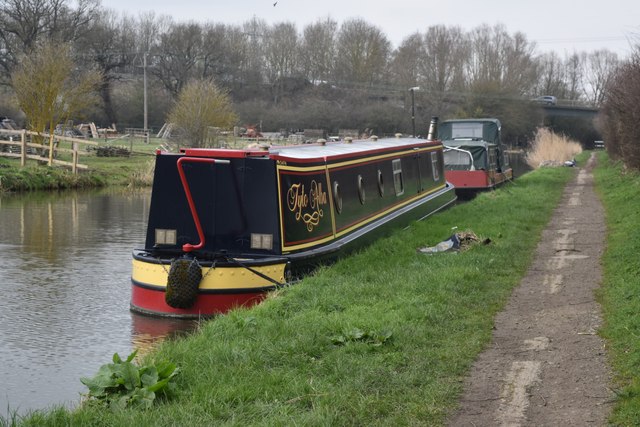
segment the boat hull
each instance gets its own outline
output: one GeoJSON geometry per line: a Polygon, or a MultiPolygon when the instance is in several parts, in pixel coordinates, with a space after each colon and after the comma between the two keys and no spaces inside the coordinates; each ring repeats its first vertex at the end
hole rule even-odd
{"type": "Polygon", "coordinates": [[[267,292],[276,288],[277,284],[284,284],[288,268],[287,261],[282,259],[268,260],[242,260],[242,265],[232,264],[221,265],[210,262],[201,264],[202,280],[199,286],[197,298],[190,308],[172,308],[165,300],[168,278],[172,260],[152,257],[143,251],[133,251],[131,310],[143,314],[167,317],[192,318],[208,317],[224,313],[236,307],[248,307],[261,302],[265,297],[267,292]],[[261,277],[258,273],[266,277],[261,277]]]}
{"type": "Polygon", "coordinates": [[[323,264],[344,256],[399,228],[446,208],[457,200],[453,186],[444,179],[443,145],[439,141],[391,138],[382,140],[277,148],[271,152],[189,149],[179,154],[158,153],[145,246],[133,253],[131,310],[143,314],[170,317],[194,318],[214,316],[238,307],[256,305],[271,291],[323,264]]]}
{"type": "Polygon", "coordinates": [[[457,197],[466,197],[471,196],[478,192],[491,190],[513,179],[513,174],[512,169],[508,169],[502,172],[479,170],[472,171],[456,170],[449,170],[445,171],[445,178],[454,185],[457,197]]]}

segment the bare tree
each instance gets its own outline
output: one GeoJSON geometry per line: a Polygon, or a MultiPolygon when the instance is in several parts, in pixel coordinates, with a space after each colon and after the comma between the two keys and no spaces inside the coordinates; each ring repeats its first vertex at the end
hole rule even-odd
{"type": "Polygon", "coordinates": [[[228,69],[226,64],[227,58],[226,43],[225,43],[227,28],[224,24],[205,24],[203,31],[202,56],[202,68],[202,77],[211,77],[218,82],[225,82],[228,77],[228,69]]]}
{"type": "Polygon", "coordinates": [[[329,17],[309,25],[304,28],[300,49],[301,67],[305,76],[313,83],[327,82],[332,78],[333,68],[336,53],[337,22],[329,17]]]}
{"type": "Polygon", "coordinates": [[[251,60],[250,56],[252,49],[250,49],[250,39],[241,27],[237,26],[228,26],[225,31],[224,46],[224,57],[225,73],[222,82],[232,85],[244,82],[245,70],[249,68],[251,60]]]}
{"type": "Polygon", "coordinates": [[[186,24],[175,24],[165,33],[161,34],[159,43],[152,52],[152,67],[148,70],[160,80],[168,92],[174,96],[177,96],[190,79],[202,77],[203,52],[202,47],[202,27],[194,22],[186,24]]]}
{"type": "Polygon", "coordinates": [[[605,96],[605,89],[609,81],[612,77],[617,68],[619,63],[617,54],[606,49],[604,50],[598,50],[588,55],[585,62],[585,82],[584,91],[587,101],[597,106],[601,105],[605,96]]]}
{"type": "Polygon", "coordinates": [[[419,81],[423,80],[421,73],[424,65],[426,54],[422,35],[418,32],[404,39],[400,45],[393,54],[390,67],[391,77],[393,82],[402,88],[407,88],[417,86],[419,81]]]}
{"type": "Polygon", "coordinates": [[[535,46],[527,41],[525,36],[521,33],[517,33],[513,36],[509,35],[503,25],[497,25],[493,27],[482,25],[471,32],[470,37],[472,50],[468,70],[469,83],[471,87],[492,87],[505,93],[520,95],[531,92],[535,84],[535,63],[532,57],[535,46]]]}
{"type": "Polygon", "coordinates": [[[87,34],[76,42],[76,46],[83,54],[85,64],[89,67],[95,66],[101,72],[102,80],[100,90],[104,111],[109,124],[117,122],[117,117],[112,100],[112,86],[133,62],[136,55],[136,32],[134,19],[126,17],[121,17],[114,11],[107,10],[91,22],[87,34]]]}
{"type": "Polygon", "coordinates": [[[264,37],[268,28],[266,21],[254,17],[242,25],[242,29],[247,39],[246,52],[247,60],[242,71],[242,78],[245,84],[254,85],[258,85],[264,83],[264,37]]]}
{"type": "Polygon", "coordinates": [[[560,58],[555,52],[550,52],[540,56],[538,59],[538,76],[537,83],[534,95],[552,95],[560,98],[564,98],[566,89],[565,82],[565,73],[566,69],[565,65],[560,58]]]}
{"type": "Polygon", "coordinates": [[[274,103],[277,103],[282,92],[285,79],[294,76],[296,72],[298,47],[298,34],[294,23],[282,23],[275,25],[267,31],[265,39],[265,68],[267,80],[274,89],[274,103]]]}
{"type": "Polygon", "coordinates": [[[99,0],[77,0],[75,8],[71,7],[68,0],[0,0],[0,66],[5,71],[4,75],[8,76],[16,65],[20,55],[31,51],[39,40],[48,39],[54,39],[60,42],[67,42],[74,41],[86,34],[87,26],[96,16],[99,6],[99,0]]]}
{"type": "Polygon", "coordinates": [[[640,138],[640,129],[637,125],[640,114],[640,50],[632,55],[631,59],[620,64],[607,80],[606,95],[602,110],[603,114],[603,131],[606,142],[607,151],[613,158],[622,160],[626,167],[636,170],[640,170],[640,146],[637,142],[640,138]]]}
{"type": "Polygon", "coordinates": [[[339,32],[337,44],[337,56],[335,69],[338,80],[344,83],[371,85],[382,82],[386,76],[391,49],[389,41],[379,28],[371,25],[361,19],[351,19],[342,24],[339,32]]]}
{"type": "Polygon", "coordinates": [[[586,59],[586,53],[579,54],[575,53],[566,58],[565,63],[565,71],[566,93],[565,98],[571,100],[576,101],[581,99],[583,94],[581,89],[584,77],[584,63],[586,59]]]}
{"type": "Polygon", "coordinates": [[[464,67],[469,54],[469,44],[467,38],[459,27],[447,27],[440,25],[429,27],[423,38],[425,52],[420,71],[421,79],[421,85],[433,93],[441,95],[450,90],[462,90],[464,86],[464,67]]]}

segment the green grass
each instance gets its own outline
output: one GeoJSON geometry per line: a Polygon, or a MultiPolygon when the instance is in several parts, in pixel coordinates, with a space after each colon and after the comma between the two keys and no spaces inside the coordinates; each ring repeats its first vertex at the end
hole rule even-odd
{"type": "MultiPolygon", "coordinates": [[[[97,157],[94,151],[82,151],[79,158],[79,163],[88,165],[89,170],[81,170],[75,175],[71,173],[70,168],[58,166],[49,167],[44,163],[28,160],[25,168],[20,167],[19,159],[0,158],[0,192],[21,192],[25,191],[99,187],[111,185],[150,185],[149,169],[152,169],[153,155],[161,141],[153,138],[148,145],[140,139],[109,143],[112,145],[123,146],[134,151],[130,157],[97,157]]],[[[60,153],[56,159],[71,162],[71,153],[60,153]]],[[[70,144],[64,143],[60,148],[70,148],[70,144]]]]}
{"type": "MultiPolygon", "coordinates": [[[[640,252],[640,176],[637,172],[624,172],[620,164],[598,167],[595,174],[598,191],[605,206],[607,221],[607,248],[602,260],[604,271],[604,280],[600,294],[605,320],[605,324],[601,333],[607,342],[610,359],[615,373],[614,390],[618,398],[611,420],[612,424],[625,426],[636,425],[640,419],[640,267],[638,259],[640,252]]],[[[600,164],[608,165],[608,158],[605,152],[599,154],[600,164]]]]}
{"type": "MultiPolygon", "coordinates": [[[[157,138],[151,138],[148,144],[141,138],[126,139],[105,141],[101,139],[94,140],[102,145],[123,147],[131,151],[132,155],[128,157],[97,157],[93,146],[88,151],[85,146],[81,149],[78,163],[88,165],[88,170],[80,170],[78,175],[72,174],[69,167],[55,166],[50,168],[44,163],[40,163],[33,160],[27,160],[27,167],[21,169],[19,159],[0,158],[0,192],[19,192],[39,190],[49,190],[96,187],[115,185],[138,186],[150,186],[153,176],[153,168],[155,151],[168,141],[157,138]]],[[[233,147],[242,148],[255,141],[239,138],[225,139],[233,147]]],[[[56,159],[71,162],[72,158],[70,153],[59,152],[56,159]]],[[[72,144],[68,142],[62,142],[59,148],[70,149],[72,144]]],[[[177,149],[174,143],[173,148],[177,149]]]]}
{"type": "Polygon", "coordinates": [[[544,169],[527,174],[502,190],[484,194],[469,202],[455,207],[379,241],[359,253],[321,269],[294,286],[273,293],[264,303],[250,310],[240,309],[203,324],[198,332],[186,338],[164,343],[149,357],[174,361],[180,366],[177,397],[149,411],[127,410],[116,414],[89,405],[72,412],[61,409],[34,413],[19,421],[24,425],[141,426],[184,425],[441,425],[453,409],[462,390],[462,380],[478,353],[487,345],[491,337],[494,315],[504,307],[513,287],[519,283],[531,261],[536,243],[574,170],[570,168],[544,169]],[[454,232],[454,228],[473,231],[482,238],[491,238],[491,245],[478,245],[463,253],[419,254],[415,249],[436,244],[454,232]],[[354,328],[372,335],[390,335],[389,339],[377,345],[366,340],[351,340],[337,346],[335,336],[351,336],[354,328]]]}

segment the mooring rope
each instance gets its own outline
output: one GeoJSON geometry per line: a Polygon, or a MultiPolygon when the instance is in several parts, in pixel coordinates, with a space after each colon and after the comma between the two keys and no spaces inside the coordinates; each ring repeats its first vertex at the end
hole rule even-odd
{"type": "MultiPolygon", "coordinates": [[[[225,260],[235,264],[268,281],[276,286],[276,288],[280,288],[290,285],[286,282],[282,283],[262,273],[232,257],[224,256],[225,260]]],[[[215,270],[216,266],[216,261],[214,260],[206,273],[202,277],[203,281],[211,272],[215,270]]],[[[153,259],[162,267],[165,272],[169,275],[169,271],[165,265],[160,258],[157,257],[153,259]]],[[[194,256],[193,260],[202,268],[201,264],[198,261],[194,256]]],[[[173,258],[168,265],[172,265],[176,258],[173,258]]]]}

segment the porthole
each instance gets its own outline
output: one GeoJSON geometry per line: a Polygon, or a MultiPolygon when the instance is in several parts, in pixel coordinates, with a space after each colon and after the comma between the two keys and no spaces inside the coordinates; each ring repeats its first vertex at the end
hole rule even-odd
{"type": "Polygon", "coordinates": [[[360,202],[360,203],[364,205],[365,201],[365,196],[364,181],[361,175],[358,175],[357,180],[358,194],[360,202]]]}
{"type": "Polygon", "coordinates": [[[340,190],[340,187],[337,181],[334,181],[333,186],[333,194],[334,204],[336,211],[339,215],[342,211],[342,198],[340,190]]]}
{"type": "Polygon", "coordinates": [[[377,180],[378,190],[380,197],[383,197],[384,195],[384,184],[383,175],[380,169],[377,172],[377,180]]]}

